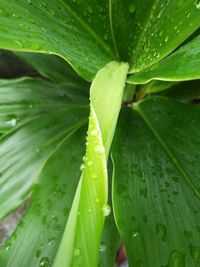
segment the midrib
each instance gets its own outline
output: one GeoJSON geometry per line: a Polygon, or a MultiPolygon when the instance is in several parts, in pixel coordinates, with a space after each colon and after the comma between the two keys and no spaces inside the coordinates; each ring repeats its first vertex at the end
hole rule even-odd
{"type": "Polygon", "coordinates": [[[113,57],[113,54],[110,48],[103,40],[103,37],[102,39],[89,27],[87,23],[80,18],[77,13],[72,10],[73,9],[66,4],[68,3],[66,3],[62,0],[61,1],[66,8],[80,24],[95,40],[96,38],[96,40],[106,52],[108,54],[113,57]]]}

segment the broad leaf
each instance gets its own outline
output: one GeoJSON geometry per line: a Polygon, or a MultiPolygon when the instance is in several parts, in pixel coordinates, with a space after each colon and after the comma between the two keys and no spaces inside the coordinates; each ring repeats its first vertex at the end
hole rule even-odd
{"type": "Polygon", "coordinates": [[[77,98],[78,102],[73,101],[73,91],[68,90],[51,84],[45,81],[30,79],[19,79],[8,81],[0,81],[0,105],[1,115],[0,126],[1,132],[5,133],[0,140],[0,171],[1,175],[0,184],[0,218],[20,205],[26,198],[32,186],[36,181],[38,175],[51,154],[56,148],[66,135],[87,121],[87,103],[82,96],[77,98]]]}
{"type": "Polygon", "coordinates": [[[36,51],[42,53],[50,53],[59,55],[69,62],[73,67],[79,73],[87,80],[91,80],[99,69],[112,60],[116,59],[110,32],[109,11],[109,7],[107,1],[95,1],[90,0],[84,1],[62,0],[56,1],[26,0],[10,1],[0,0],[0,47],[6,49],[22,51],[36,51]]]}
{"type": "Polygon", "coordinates": [[[57,56],[34,53],[25,53],[19,52],[15,54],[26,62],[33,66],[41,75],[59,84],[68,88],[73,88],[85,91],[89,89],[89,84],[76,74],[74,70],[67,64],[67,62],[57,56]]]}
{"type": "Polygon", "coordinates": [[[130,72],[137,72],[152,65],[173,51],[177,47],[200,26],[200,9],[198,0],[186,0],[188,1],[180,0],[175,1],[169,0],[119,0],[110,0],[110,14],[112,34],[115,42],[116,49],[123,60],[130,62],[132,68],[131,68],[130,72]]]}
{"type": "Polygon", "coordinates": [[[129,77],[129,82],[136,84],[143,84],[148,82],[152,80],[175,81],[193,80],[200,78],[200,35],[193,40],[181,47],[174,53],[173,53],[168,57],[162,60],[150,68],[138,73],[136,73],[129,77]]]}
{"type": "MultiPolygon", "coordinates": [[[[85,130],[82,129],[69,134],[64,137],[62,142],[55,150],[46,163],[38,178],[37,184],[35,185],[31,199],[31,203],[26,212],[26,213],[16,231],[9,241],[5,245],[1,250],[0,255],[0,260],[1,266],[8,267],[15,266],[25,267],[29,266],[32,267],[39,266],[47,267],[52,266],[53,260],[57,251],[71,206],[74,196],[80,175],[81,154],[84,153],[84,141],[85,130]]],[[[30,164],[25,167],[28,169],[32,169],[30,164]]]]}
{"type": "Polygon", "coordinates": [[[113,191],[115,216],[123,240],[126,246],[130,267],[140,266],[149,267],[167,267],[183,266],[198,267],[200,263],[200,199],[200,182],[199,177],[200,167],[199,163],[200,155],[200,119],[199,114],[200,106],[180,104],[164,98],[155,97],[139,103],[134,106],[135,110],[129,109],[123,110],[116,134],[112,153],[115,165],[114,192],[113,191]]]}
{"type": "Polygon", "coordinates": [[[87,91],[85,94],[81,92],[73,92],[72,87],[65,88],[46,81],[40,79],[26,78],[18,78],[20,79],[4,80],[0,80],[0,133],[6,132],[20,126],[28,121],[32,120],[40,116],[46,115],[67,109],[75,108],[75,102],[77,108],[83,106],[87,106],[87,91]],[[66,107],[66,102],[68,104],[66,107]]]}
{"type": "Polygon", "coordinates": [[[81,168],[83,170],[70,213],[62,241],[53,266],[56,267],[69,267],[78,265],[79,267],[92,266],[97,266],[99,257],[99,249],[105,216],[110,213],[110,208],[107,204],[108,193],[107,168],[107,164],[106,160],[108,156],[117,120],[121,105],[126,76],[128,71],[128,64],[123,63],[111,62],[98,72],[91,86],[91,96],[89,125],[88,132],[85,161],[81,168]]]}

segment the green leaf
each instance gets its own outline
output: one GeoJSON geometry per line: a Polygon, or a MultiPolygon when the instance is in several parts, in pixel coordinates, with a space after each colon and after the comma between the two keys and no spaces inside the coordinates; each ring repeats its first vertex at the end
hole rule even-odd
{"type": "Polygon", "coordinates": [[[87,80],[92,80],[97,71],[107,63],[116,58],[114,51],[110,30],[109,13],[107,1],[95,1],[90,0],[84,1],[71,1],[61,0],[57,1],[25,0],[10,0],[9,2],[5,0],[0,0],[0,47],[7,49],[21,51],[33,51],[43,53],[49,53],[59,55],[69,62],[78,73],[87,80]]]}
{"type": "Polygon", "coordinates": [[[117,120],[121,105],[127,72],[128,72],[128,64],[124,63],[111,62],[98,72],[91,86],[90,113],[86,151],[84,163],[81,167],[83,170],[70,213],[69,217],[59,250],[54,263],[53,267],[69,267],[78,265],[79,267],[86,266],[97,266],[99,258],[99,249],[105,216],[110,213],[110,208],[107,204],[108,193],[107,176],[107,160],[117,120]]]}
{"type": "Polygon", "coordinates": [[[70,88],[64,88],[60,86],[40,79],[26,78],[18,78],[20,79],[4,80],[0,80],[0,133],[3,133],[21,126],[23,124],[40,116],[47,115],[53,113],[59,112],[66,109],[76,107],[86,106],[88,101],[87,100],[87,93],[79,92],[75,92],[70,88]],[[66,103],[68,104],[66,108],[66,103]]]}
{"type": "Polygon", "coordinates": [[[143,84],[148,82],[152,80],[175,81],[181,81],[199,79],[200,77],[200,35],[193,40],[181,47],[175,52],[168,57],[162,60],[156,64],[154,66],[143,71],[132,75],[128,79],[130,83],[139,84],[143,84]]]}
{"type": "Polygon", "coordinates": [[[188,1],[180,0],[175,1],[169,0],[123,0],[125,1],[117,0],[110,0],[110,16],[112,33],[116,48],[121,59],[130,62],[131,68],[129,73],[140,71],[152,65],[170,53],[175,49],[197,29],[200,25],[200,21],[199,19],[200,15],[199,0],[186,0],[188,1]]]}
{"type": "MultiPolygon", "coordinates": [[[[120,246],[120,243],[121,239],[115,223],[113,211],[111,214],[105,218],[105,222],[101,241],[99,249],[100,253],[99,262],[99,267],[111,267],[115,266],[117,252],[120,246]]],[[[112,168],[111,161],[109,161],[108,164],[108,179],[109,177],[108,184],[108,191],[109,189],[108,196],[108,202],[112,211],[112,204],[111,206],[112,200],[111,198],[112,194],[112,168]]]]}
{"type": "Polygon", "coordinates": [[[46,81],[30,79],[20,79],[8,81],[4,80],[0,80],[0,129],[4,134],[0,141],[0,172],[1,176],[0,183],[0,219],[8,213],[18,207],[27,197],[41,170],[51,154],[56,148],[66,135],[81,125],[86,122],[88,113],[87,102],[83,96],[77,98],[77,102],[74,101],[73,91],[68,90],[52,84],[46,81]]]}
{"type": "Polygon", "coordinates": [[[47,78],[68,88],[70,87],[81,90],[85,90],[85,91],[89,89],[89,83],[88,83],[76,74],[74,70],[67,64],[67,62],[57,56],[34,53],[29,53],[17,52],[16,55],[20,58],[21,58],[32,66],[43,76],[47,78]]]}
{"type": "Polygon", "coordinates": [[[122,111],[113,146],[112,153],[115,165],[115,173],[113,193],[114,211],[119,230],[127,250],[130,267],[140,266],[155,267],[167,266],[171,267],[180,266],[198,267],[200,263],[200,223],[200,200],[200,182],[199,177],[200,167],[199,163],[200,155],[200,119],[199,114],[200,106],[182,104],[163,98],[155,97],[136,104],[133,110],[129,108],[122,111]]]}
{"type": "MultiPolygon", "coordinates": [[[[9,241],[5,245],[1,250],[0,257],[1,266],[8,267],[14,267],[19,266],[21,267],[52,266],[53,260],[57,251],[71,206],[74,196],[80,175],[81,154],[84,153],[84,141],[85,129],[81,129],[70,133],[64,137],[62,141],[52,154],[46,163],[39,176],[37,183],[34,187],[30,205],[26,211],[26,213],[16,231],[9,241]]],[[[26,168],[31,168],[30,163],[26,168]]]]}

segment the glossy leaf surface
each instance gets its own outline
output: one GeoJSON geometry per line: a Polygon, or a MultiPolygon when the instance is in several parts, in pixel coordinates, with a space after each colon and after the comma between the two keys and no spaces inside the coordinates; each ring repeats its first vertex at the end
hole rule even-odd
{"type": "MultiPolygon", "coordinates": [[[[74,196],[80,175],[80,171],[79,167],[81,162],[81,154],[84,153],[84,139],[85,129],[81,129],[70,133],[64,137],[61,143],[54,151],[46,163],[37,180],[37,184],[33,187],[33,193],[31,199],[31,203],[26,212],[26,213],[16,231],[9,241],[5,245],[1,250],[0,255],[0,260],[1,266],[7,267],[16,266],[26,267],[45,266],[52,266],[53,260],[57,251],[71,206],[74,196]]],[[[31,168],[30,163],[26,168],[31,168]]]]}
{"type": "Polygon", "coordinates": [[[199,267],[200,237],[200,195],[199,190],[200,186],[199,177],[200,168],[199,163],[200,155],[199,142],[200,134],[199,127],[200,121],[199,114],[200,110],[199,106],[181,104],[164,98],[155,97],[136,104],[135,110],[127,109],[122,111],[114,142],[112,154],[114,159],[115,167],[114,190],[113,194],[115,215],[120,232],[127,249],[130,267],[140,266],[151,267],[169,266],[194,267],[199,267]]]}
{"type": "Polygon", "coordinates": [[[10,1],[2,0],[0,3],[0,35],[1,33],[0,47],[6,49],[22,51],[33,51],[43,53],[50,53],[57,54],[65,59],[87,80],[91,80],[99,69],[112,60],[116,58],[114,53],[112,41],[110,33],[110,29],[108,5],[107,1],[95,1],[90,0],[84,1],[68,1],[64,0],[54,1],[28,0],[10,1]]]}
{"type": "Polygon", "coordinates": [[[175,52],[168,57],[162,60],[158,63],[154,65],[154,66],[139,73],[134,74],[129,77],[129,82],[137,84],[143,84],[148,82],[152,80],[175,81],[179,81],[199,79],[200,77],[200,35],[193,40],[181,47],[175,52]]]}
{"type": "Polygon", "coordinates": [[[0,219],[9,212],[16,208],[25,200],[42,168],[51,154],[66,135],[74,129],[84,123],[87,119],[87,102],[83,95],[78,99],[76,94],[76,103],[73,99],[73,93],[69,90],[51,84],[45,81],[24,78],[20,79],[8,81],[4,80],[0,80],[0,108],[1,112],[0,121],[0,128],[3,135],[0,140],[0,171],[1,175],[0,184],[0,219]]]}
{"type": "Polygon", "coordinates": [[[83,170],[73,203],[62,241],[53,266],[56,267],[70,267],[76,265],[81,266],[97,266],[99,258],[99,249],[105,216],[109,215],[111,208],[107,205],[108,195],[107,160],[121,104],[126,77],[128,70],[128,64],[123,63],[111,62],[98,72],[91,86],[90,113],[86,151],[84,163],[80,168],[83,170]]]}
{"type": "Polygon", "coordinates": [[[117,0],[110,0],[110,14],[112,30],[117,50],[122,59],[130,62],[131,66],[130,72],[138,72],[152,65],[170,53],[176,48],[200,26],[200,22],[199,18],[200,14],[199,2],[195,0],[186,0],[188,1],[179,0],[175,1],[171,0],[127,0],[123,1],[117,0]]]}

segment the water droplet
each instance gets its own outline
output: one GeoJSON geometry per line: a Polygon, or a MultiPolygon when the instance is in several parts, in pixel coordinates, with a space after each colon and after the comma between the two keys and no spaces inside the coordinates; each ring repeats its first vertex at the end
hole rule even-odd
{"type": "Polygon", "coordinates": [[[166,42],[168,42],[169,38],[169,36],[166,36],[164,40],[166,42]]]}
{"type": "Polygon", "coordinates": [[[99,247],[99,251],[102,253],[104,253],[106,250],[106,245],[103,243],[101,243],[99,247]]]}
{"type": "Polygon", "coordinates": [[[174,250],[170,255],[169,262],[167,266],[168,267],[185,267],[185,260],[184,256],[180,251],[174,250]]]}
{"type": "Polygon", "coordinates": [[[82,172],[85,168],[85,165],[83,164],[80,165],[80,169],[82,172]]]}
{"type": "Polygon", "coordinates": [[[39,248],[36,252],[36,254],[35,254],[38,259],[41,255],[41,250],[39,248]]]}
{"type": "Polygon", "coordinates": [[[200,10],[200,0],[197,0],[195,5],[198,10],[200,10]]]}
{"type": "Polygon", "coordinates": [[[17,119],[16,118],[12,118],[11,120],[6,121],[6,125],[7,124],[14,127],[14,125],[15,127],[17,123],[17,119]]]}
{"type": "Polygon", "coordinates": [[[103,214],[105,217],[109,215],[110,215],[111,211],[111,207],[107,204],[105,204],[105,206],[104,204],[102,208],[103,214]]]}
{"type": "Polygon", "coordinates": [[[87,164],[88,168],[89,167],[93,165],[93,161],[88,161],[87,164]]]}
{"type": "Polygon", "coordinates": [[[91,131],[91,136],[97,136],[98,135],[98,131],[95,129],[91,131]]]}
{"type": "Polygon", "coordinates": [[[47,257],[43,257],[40,261],[40,263],[39,267],[50,267],[50,262],[48,258],[47,257]]]}
{"type": "Polygon", "coordinates": [[[136,230],[135,230],[131,232],[131,236],[132,238],[136,238],[139,234],[140,233],[136,230]]]}
{"type": "Polygon", "coordinates": [[[8,250],[6,251],[10,250],[11,246],[11,242],[7,242],[5,246],[5,250],[8,250]]]}
{"type": "Polygon", "coordinates": [[[159,223],[157,224],[156,225],[156,231],[157,233],[160,237],[163,242],[166,241],[166,229],[165,225],[164,225],[160,223],[159,223]]]}
{"type": "Polygon", "coordinates": [[[192,258],[193,258],[195,262],[200,263],[200,247],[195,247],[197,246],[190,245],[190,252],[192,256],[192,258]]]}
{"type": "Polygon", "coordinates": [[[48,240],[48,245],[51,245],[49,246],[53,245],[54,241],[55,243],[56,238],[54,237],[50,238],[48,240]]]}
{"type": "Polygon", "coordinates": [[[80,256],[81,255],[81,251],[80,248],[75,248],[73,254],[75,258],[76,256],[76,258],[80,256]]]}
{"type": "Polygon", "coordinates": [[[131,14],[135,13],[136,9],[136,6],[134,2],[132,1],[129,5],[129,11],[131,14]]]}
{"type": "Polygon", "coordinates": [[[95,149],[96,152],[100,154],[102,154],[106,151],[105,150],[103,146],[96,146],[95,149]]]}

